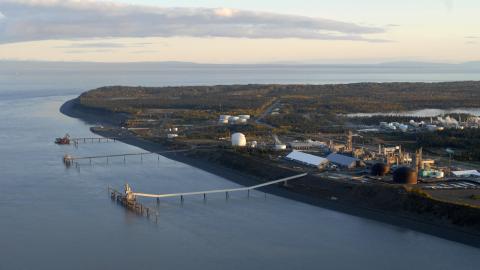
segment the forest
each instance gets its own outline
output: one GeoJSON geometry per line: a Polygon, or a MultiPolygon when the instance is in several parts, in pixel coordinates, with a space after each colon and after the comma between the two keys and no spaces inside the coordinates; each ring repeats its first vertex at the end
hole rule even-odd
{"type": "Polygon", "coordinates": [[[467,129],[463,130],[451,129],[447,129],[442,131],[432,133],[432,132],[419,133],[417,136],[417,142],[419,146],[428,147],[433,147],[452,148],[456,150],[454,154],[455,159],[459,160],[468,161],[480,160],[480,129],[467,129]]]}
{"type": "Polygon", "coordinates": [[[278,85],[274,84],[264,85],[222,85],[208,86],[150,87],[113,86],[99,88],[83,93],[80,97],[80,102],[85,106],[102,108],[114,111],[121,111],[136,114],[142,114],[149,110],[160,109],[185,110],[184,117],[189,115],[207,117],[214,121],[220,114],[249,114],[257,117],[275,102],[281,104],[282,109],[278,115],[269,115],[265,118],[266,122],[276,127],[297,132],[318,132],[339,130],[339,126],[343,126],[346,118],[341,115],[351,113],[366,113],[400,111],[430,108],[442,109],[453,108],[480,108],[480,81],[466,81],[464,82],[418,83],[362,83],[318,85],[278,85]]]}

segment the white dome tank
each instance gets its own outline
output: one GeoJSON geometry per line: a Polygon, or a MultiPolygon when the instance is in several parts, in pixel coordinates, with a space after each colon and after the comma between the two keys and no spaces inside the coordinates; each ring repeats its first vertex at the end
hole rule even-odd
{"type": "Polygon", "coordinates": [[[232,146],[243,147],[245,147],[247,143],[245,135],[241,133],[234,133],[233,135],[232,133],[231,140],[232,146]]]}

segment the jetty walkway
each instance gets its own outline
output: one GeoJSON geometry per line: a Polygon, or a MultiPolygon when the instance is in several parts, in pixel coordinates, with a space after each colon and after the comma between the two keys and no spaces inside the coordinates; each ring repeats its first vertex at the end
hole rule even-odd
{"type": "Polygon", "coordinates": [[[280,183],[285,183],[291,180],[299,179],[308,175],[308,173],[300,174],[275,180],[252,186],[227,189],[219,189],[202,191],[166,194],[153,194],[134,192],[128,184],[125,184],[123,193],[109,187],[108,190],[112,200],[116,201],[124,207],[142,216],[149,218],[155,217],[155,222],[158,222],[159,214],[157,210],[146,206],[137,200],[137,197],[155,198],[157,202],[157,205],[160,205],[160,198],[180,197],[182,204],[185,196],[203,195],[205,201],[207,194],[212,194],[225,193],[227,201],[230,193],[234,192],[247,191],[249,197],[251,192],[249,191],[280,183]]]}
{"type": "Polygon", "coordinates": [[[247,187],[234,188],[228,189],[220,189],[203,191],[187,192],[182,193],[160,194],[154,194],[144,193],[129,191],[133,198],[139,197],[156,198],[158,199],[163,198],[180,197],[182,201],[185,196],[203,195],[205,199],[205,197],[209,194],[225,193],[226,197],[228,198],[229,193],[235,192],[246,191],[249,193],[252,190],[258,189],[264,187],[280,183],[289,181],[290,180],[298,179],[306,176],[309,173],[300,174],[271,181],[256,185],[247,187]]]}

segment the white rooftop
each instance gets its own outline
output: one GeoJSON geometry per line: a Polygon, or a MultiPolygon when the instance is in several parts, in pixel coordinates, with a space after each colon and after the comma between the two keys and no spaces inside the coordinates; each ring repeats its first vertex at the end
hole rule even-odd
{"type": "Polygon", "coordinates": [[[358,159],[357,159],[353,157],[343,155],[335,153],[331,153],[331,154],[327,156],[327,158],[330,162],[341,165],[342,166],[350,166],[355,165],[358,159]]]}
{"type": "Polygon", "coordinates": [[[328,163],[328,160],[325,158],[314,155],[313,155],[299,151],[293,151],[285,157],[289,159],[301,162],[309,165],[316,166],[320,166],[320,165],[328,163]]]}
{"type": "Polygon", "coordinates": [[[473,176],[480,177],[480,172],[479,172],[476,170],[465,170],[463,171],[452,171],[453,174],[458,177],[473,176]]]}

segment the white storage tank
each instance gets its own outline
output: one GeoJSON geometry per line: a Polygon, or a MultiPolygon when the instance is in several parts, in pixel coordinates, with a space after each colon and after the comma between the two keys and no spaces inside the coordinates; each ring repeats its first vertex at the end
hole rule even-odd
{"type": "Polygon", "coordinates": [[[229,118],[232,116],[228,115],[220,115],[219,120],[219,122],[218,120],[219,124],[228,124],[229,118]]]}
{"type": "Polygon", "coordinates": [[[231,124],[237,124],[237,122],[238,122],[240,118],[237,116],[233,116],[229,118],[228,122],[231,124]]]}
{"type": "Polygon", "coordinates": [[[232,146],[239,147],[245,147],[247,143],[245,135],[241,133],[234,133],[233,135],[232,133],[231,140],[232,146]]]}
{"type": "Polygon", "coordinates": [[[250,119],[250,115],[239,115],[238,117],[241,119],[246,119],[246,120],[250,119]]]}

